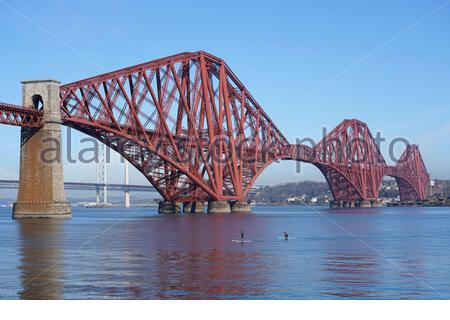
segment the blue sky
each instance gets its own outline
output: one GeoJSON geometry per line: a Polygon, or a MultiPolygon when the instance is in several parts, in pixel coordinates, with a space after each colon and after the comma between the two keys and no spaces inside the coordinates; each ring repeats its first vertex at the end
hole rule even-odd
{"type": "MultiPolygon", "coordinates": [[[[143,1],[137,2],[115,1],[41,1],[37,2],[0,0],[0,71],[0,101],[21,103],[20,80],[54,78],[66,83],[104,72],[184,51],[205,50],[224,58],[290,141],[305,137],[320,138],[323,126],[330,130],[345,118],[357,118],[368,123],[374,135],[378,130],[388,141],[400,136],[419,144],[429,171],[434,178],[450,178],[450,4],[444,0],[406,1],[231,1],[224,2],[200,1],[143,1]]],[[[257,182],[261,184],[273,184],[290,181],[323,180],[318,170],[306,165],[301,174],[295,174],[295,162],[283,162],[269,167],[257,182]]],[[[19,144],[19,128],[0,126],[3,154],[0,164],[0,174],[6,178],[18,174],[19,144]]],[[[66,165],[66,180],[92,180],[94,169],[92,165],[66,165]]],[[[110,176],[119,180],[123,173],[117,162],[110,165],[110,176]]],[[[135,171],[132,178],[136,183],[144,181],[135,171]]],[[[386,144],[382,152],[387,153],[386,144]]]]}

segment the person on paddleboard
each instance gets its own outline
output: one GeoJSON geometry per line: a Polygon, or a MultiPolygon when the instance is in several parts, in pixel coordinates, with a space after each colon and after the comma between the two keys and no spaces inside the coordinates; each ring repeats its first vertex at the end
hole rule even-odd
{"type": "Polygon", "coordinates": [[[241,229],[240,234],[241,241],[242,240],[244,240],[244,233],[241,229]]]}
{"type": "Polygon", "coordinates": [[[284,232],[284,239],[287,240],[288,240],[289,236],[287,232],[284,232]]]}

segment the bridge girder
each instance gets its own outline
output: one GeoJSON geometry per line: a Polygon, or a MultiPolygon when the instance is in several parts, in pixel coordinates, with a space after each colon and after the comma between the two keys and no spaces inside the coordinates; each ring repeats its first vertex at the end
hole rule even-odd
{"type": "MultiPolygon", "coordinates": [[[[329,184],[335,200],[377,200],[383,177],[387,175],[392,176],[397,180],[403,200],[418,200],[426,198],[426,188],[429,177],[417,146],[408,147],[395,167],[387,166],[366,124],[357,120],[345,120],[314,147],[291,145],[257,102],[223,60],[203,51],[191,53],[183,53],[60,86],[62,124],[74,128],[99,140],[118,152],[139,170],[167,201],[244,200],[256,179],[268,165],[277,160],[294,160],[312,163],[321,170],[329,184]]],[[[23,107],[0,103],[0,123],[37,128],[42,127],[42,111],[29,107],[23,107]]]]}
{"type": "Polygon", "coordinates": [[[184,53],[61,86],[62,123],[95,137],[118,152],[143,173],[167,201],[244,200],[254,180],[271,161],[282,156],[282,149],[288,147],[289,143],[224,61],[205,52],[184,53]]]}
{"type": "Polygon", "coordinates": [[[39,128],[43,126],[43,121],[42,119],[43,115],[43,111],[30,107],[26,107],[0,102],[0,123],[3,124],[13,125],[34,128],[39,128]]]}
{"type": "Polygon", "coordinates": [[[403,201],[414,201],[426,199],[428,192],[428,187],[430,184],[430,177],[427,171],[418,146],[416,145],[408,145],[394,167],[389,167],[386,174],[396,179],[399,188],[400,196],[403,201]]]}

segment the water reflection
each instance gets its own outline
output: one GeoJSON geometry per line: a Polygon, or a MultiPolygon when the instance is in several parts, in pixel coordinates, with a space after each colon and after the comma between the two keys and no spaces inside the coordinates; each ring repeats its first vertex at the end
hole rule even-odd
{"type": "MultiPolygon", "coordinates": [[[[134,254],[138,252],[149,257],[148,266],[144,276],[147,282],[147,287],[144,293],[148,299],[150,291],[153,298],[164,299],[206,299],[259,297],[266,289],[270,278],[267,273],[267,263],[269,259],[259,252],[251,251],[252,246],[232,243],[233,235],[237,235],[244,224],[239,217],[207,216],[186,216],[175,218],[169,217],[157,221],[146,221],[140,223],[140,227],[147,231],[139,236],[142,240],[141,245],[136,244],[132,248],[134,254]]],[[[136,229],[130,225],[130,229],[123,234],[136,234],[136,229]]]]}
{"type": "Polygon", "coordinates": [[[227,252],[213,249],[208,252],[191,252],[187,253],[179,251],[157,251],[157,281],[156,296],[161,299],[206,299],[254,297],[263,293],[268,281],[258,270],[263,270],[264,260],[260,255],[252,253],[227,251],[227,252]]]}
{"type": "Polygon", "coordinates": [[[13,223],[4,219],[0,227],[4,241],[0,241],[0,250],[5,261],[0,276],[0,294],[7,297],[14,291],[23,299],[227,299],[294,299],[343,298],[366,299],[433,298],[450,293],[448,243],[448,212],[438,213],[386,208],[364,212],[320,209],[323,214],[311,213],[308,208],[275,208],[263,213],[244,216],[211,216],[205,215],[128,217],[126,212],[101,212],[94,215],[90,210],[80,210],[72,220],[63,221],[45,220],[17,221],[13,223]],[[242,245],[231,241],[239,236],[239,230],[245,230],[245,237],[253,242],[242,245]],[[288,241],[276,239],[286,230],[295,237],[288,241]]]}
{"type": "Polygon", "coordinates": [[[374,293],[371,287],[375,287],[379,282],[377,279],[377,274],[378,262],[374,258],[369,256],[347,255],[342,256],[332,255],[326,258],[326,265],[325,269],[327,273],[333,275],[323,278],[326,282],[333,284],[332,289],[326,293],[330,295],[342,298],[366,298],[375,297],[374,293]]]}
{"type": "MultiPolygon", "coordinates": [[[[325,270],[327,274],[323,281],[334,285],[327,290],[327,294],[338,297],[367,298],[377,298],[383,293],[385,297],[420,298],[425,290],[430,289],[421,279],[423,272],[421,245],[420,235],[424,234],[423,221],[416,219],[394,216],[382,216],[383,210],[378,210],[372,210],[370,216],[363,211],[328,215],[337,225],[331,223],[323,225],[323,232],[329,235],[333,241],[327,241],[324,247],[324,251],[329,253],[325,259],[325,270]],[[379,236],[384,233],[384,237],[379,236]]],[[[410,210],[409,215],[414,214],[410,210]]]]}
{"type": "Polygon", "coordinates": [[[375,292],[377,287],[380,283],[380,265],[379,256],[371,247],[370,241],[367,237],[375,232],[374,220],[368,216],[369,213],[373,215],[376,211],[369,212],[361,208],[359,213],[343,211],[341,215],[334,213],[327,216],[335,223],[322,223],[323,233],[327,235],[327,241],[323,242],[324,246],[323,251],[329,253],[325,256],[324,263],[324,269],[325,275],[323,280],[327,287],[328,287],[325,294],[341,298],[368,298],[375,297],[375,292]]]}
{"type": "Polygon", "coordinates": [[[20,263],[18,268],[21,272],[21,278],[22,290],[17,293],[21,299],[62,299],[60,291],[62,286],[61,279],[62,274],[60,261],[61,257],[61,250],[60,246],[61,236],[61,221],[36,220],[18,221],[19,225],[20,247],[20,263]]]}

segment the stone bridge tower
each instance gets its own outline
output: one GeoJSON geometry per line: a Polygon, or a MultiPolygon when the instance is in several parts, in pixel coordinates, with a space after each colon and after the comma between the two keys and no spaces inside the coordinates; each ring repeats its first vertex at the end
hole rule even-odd
{"type": "Polygon", "coordinates": [[[22,82],[23,105],[35,107],[44,111],[43,118],[44,126],[39,129],[22,127],[21,131],[20,172],[18,197],[13,209],[13,218],[63,218],[72,216],[69,202],[65,200],[64,189],[63,167],[61,153],[61,134],[60,95],[59,82],[52,80],[41,80],[37,81],[26,81],[22,82]]]}

